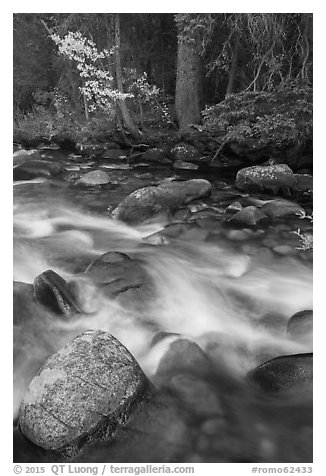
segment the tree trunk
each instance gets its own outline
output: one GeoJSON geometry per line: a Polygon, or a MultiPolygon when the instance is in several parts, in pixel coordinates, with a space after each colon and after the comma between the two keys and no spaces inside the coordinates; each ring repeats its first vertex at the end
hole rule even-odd
{"type": "Polygon", "coordinates": [[[183,38],[179,34],[178,42],[177,71],[175,105],[180,130],[186,129],[191,124],[199,124],[201,121],[201,59],[199,54],[194,47],[194,44],[183,38]]]}
{"type": "MultiPolygon", "coordinates": [[[[122,75],[121,65],[120,50],[120,18],[119,14],[114,14],[115,20],[114,24],[115,30],[115,53],[116,63],[115,67],[116,79],[117,86],[119,93],[123,94],[122,75]]],[[[139,132],[134,123],[132,119],[125,99],[119,99],[118,103],[122,118],[125,125],[134,138],[139,138],[139,132]]]]}
{"type": "Polygon", "coordinates": [[[235,41],[234,48],[232,52],[232,58],[227,87],[225,97],[226,98],[231,94],[234,92],[234,85],[236,74],[238,60],[239,42],[239,37],[237,34],[235,41]]]}

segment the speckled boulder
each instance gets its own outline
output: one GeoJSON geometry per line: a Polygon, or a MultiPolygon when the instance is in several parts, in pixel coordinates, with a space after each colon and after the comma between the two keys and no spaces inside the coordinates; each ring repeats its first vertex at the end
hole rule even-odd
{"type": "Polygon", "coordinates": [[[87,186],[100,185],[106,184],[110,182],[110,180],[109,176],[105,171],[101,170],[94,170],[90,172],[89,172],[84,175],[78,180],[77,184],[82,184],[87,186]]]}
{"type": "Polygon", "coordinates": [[[252,371],[248,373],[248,378],[266,392],[276,392],[284,390],[299,389],[303,389],[311,386],[313,378],[313,353],[304,353],[300,354],[288,355],[275,358],[264,363],[252,371]]]}
{"type": "Polygon", "coordinates": [[[200,160],[201,155],[199,151],[192,145],[184,143],[180,143],[171,149],[171,156],[174,161],[178,160],[179,161],[198,163],[200,160]]]}
{"type": "Polygon", "coordinates": [[[166,183],[158,186],[152,186],[139,189],[127,196],[111,213],[111,218],[118,219],[130,224],[137,224],[154,217],[157,215],[168,215],[190,202],[197,199],[207,197],[211,194],[211,185],[206,179],[194,179],[192,180],[166,183]]]}
{"type": "Polygon", "coordinates": [[[286,164],[277,164],[279,165],[261,166],[252,166],[239,170],[236,177],[235,185],[238,189],[250,192],[263,192],[276,194],[280,193],[287,196],[291,195],[291,189],[296,185],[296,179],[291,169],[286,164]]]}
{"type": "Polygon", "coordinates": [[[78,336],[58,352],[49,358],[31,382],[20,408],[19,425],[23,434],[37,446],[65,457],[75,456],[86,445],[92,442],[107,441],[113,438],[118,425],[125,424],[145,398],[149,397],[153,389],[137,362],[125,347],[109,333],[98,330],[88,330],[78,336]]]}

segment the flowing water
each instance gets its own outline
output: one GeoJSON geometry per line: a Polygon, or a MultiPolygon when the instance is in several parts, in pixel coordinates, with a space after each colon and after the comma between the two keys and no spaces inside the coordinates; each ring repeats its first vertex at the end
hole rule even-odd
{"type": "MultiPolygon", "coordinates": [[[[312,263],[310,254],[295,250],[299,238],[292,232],[307,225],[306,221],[295,218],[278,219],[273,225],[251,230],[235,230],[223,221],[225,207],[242,196],[233,186],[234,177],[205,176],[187,172],[176,173],[166,168],[156,168],[140,165],[130,168],[103,161],[102,166],[110,175],[110,183],[99,187],[78,186],[58,179],[38,179],[14,183],[14,281],[32,283],[37,275],[50,268],[68,280],[79,277],[93,260],[108,251],[120,251],[140,260],[155,284],[156,298],[140,309],[127,307],[98,294],[90,282],[85,300],[92,313],[79,315],[70,321],[55,319],[51,313],[34,308],[27,310],[28,318],[17,319],[14,328],[14,422],[17,418],[21,400],[31,379],[48,356],[55,352],[83,330],[98,328],[112,333],[130,350],[149,378],[153,378],[161,358],[176,337],[174,333],[153,346],[152,339],[157,332],[178,333],[196,343],[205,351],[214,364],[217,376],[209,377],[209,383],[219,396],[227,414],[222,425],[210,429],[206,419],[191,416],[181,417],[185,411],[168,398],[163,411],[153,410],[149,417],[154,420],[150,428],[139,415],[139,428],[143,428],[143,436],[129,436],[128,445],[123,439],[111,448],[95,448],[85,456],[85,461],[260,461],[291,462],[310,461],[312,457],[311,395],[299,391],[285,397],[268,397],[251,388],[246,379],[247,372],[269,359],[278,356],[312,351],[312,339],[298,342],[288,338],[285,328],[286,321],[294,312],[312,308],[312,263]],[[109,212],[129,193],[141,187],[170,181],[172,176],[176,179],[203,177],[212,182],[213,192],[210,198],[188,205],[189,216],[186,223],[165,227],[165,244],[155,245],[145,238],[163,230],[167,223],[162,219],[134,227],[109,219],[109,212]],[[278,252],[278,245],[288,245],[293,251],[278,252]]],[[[16,461],[49,461],[21,437],[14,423],[14,449],[16,461]]],[[[65,154],[50,151],[46,158],[61,162],[69,171],[77,166],[65,154]]],[[[100,165],[80,160],[79,164],[86,172],[100,165]]],[[[308,213],[312,204],[304,203],[308,213]]],[[[264,200],[271,197],[255,197],[264,200]]]]}

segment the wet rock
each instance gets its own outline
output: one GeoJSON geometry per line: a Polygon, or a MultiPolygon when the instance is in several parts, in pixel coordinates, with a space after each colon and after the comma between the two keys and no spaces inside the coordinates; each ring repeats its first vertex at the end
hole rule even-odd
{"type": "Polygon", "coordinates": [[[282,199],[275,199],[277,200],[272,200],[262,205],[261,209],[267,216],[271,218],[287,216],[292,215],[304,216],[305,212],[304,208],[294,202],[282,199]]]}
{"type": "Polygon", "coordinates": [[[101,256],[89,265],[84,274],[93,281],[98,286],[104,294],[110,298],[116,298],[122,303],[127,305],[130,304],[135,308],[139,305],[144,306],[153,298],[154,292],[154,286],[149,276],[142,265],[138,260],[130,258],[128,255],[118,252],[108,252],[101,256]]]}
{"type": "Polygon", "coordinates": [[[167,158],[163,150],[164,149],[156,148],[148,149],[148,150],[142,154],[141,159],[143,161],[152,163],[157,164],[167,164],[167,165],[171,164],[171,160],[167,158]]]}
{"type": "Polygon", "coordinates": [[[102,170],[96,170],[89,172],[84,175],[78,180],[77,184],[81,184],[89,186],[97,185],[101,185],[109,183],[110,181],[109,175],[106,172],[102,170]]]}
{"type": "Polygon", "coordinates": [[[184,143],[180,143],[178,144],[172,148],[170,153],[173,160],[174,161],[178,161],[198,163],[200,160],[201,155],[199,151],[193,146],[189,144],[184,143]]]}
{"type": "Polygon", "coordinates": [[[247,229],[247,231],[243,230],[229,230],[226,236],[227,236],[228,239],[234,241],[243,241],[249,238],[249,234],[247,229]]]}
{"type": "Polygon", "coordinates": [[[180,338],[171,343],[167,351],[160,360],[155,377],[155,382],[165,382],[173,375],[177,375],[186,372],[197,375],[205,375],[212,371],[212,366],[210,361],[203,350],[195,343],[185,338],[180,338]]]}
{"type": "Polygon", "coordinates": [[[225,213],[234,213],[238,211],[242,210],[243,207],[241,203],[237,201],[236,202],[232,202],[227,208],[226,206],[225,213]]]}
{"type": "Polygon", "coordinates": [[[110,159],[114,160],[121,159],[127,159],[128,155],[128,151],[120,149],[111,149],[109,150],[105,150],[100,156],[100,158],[105,159],[110,159]]]}
{"type": "Polygon", "coordinates": [[[130,224],[137,224],[154,217],[158,215],[169,215],[173,212],[191,201],[209,196],[211,192],[211,185],[207,180],[201,179],[194,179],[189,181],[179,182],[172,182],[163,184],[156,187],[152,186],[139,189],[129,195],[115,208],[111,214],[111,218],[118,219],[130,224]]]}
{"type": "Polygon", "coordinates": [[[248,373],[249,380],[258,385],[263,390],[269,392],[276,392],[284,390],[297,389],[303,389],[311,386],[313,378],[313,353],[305,353],[301,354],[288,355],[275,358],[264,363],[255,369],[248,373]]]}
{"type": "Polygon", "coordinates": [[[13,153],[13,159],[14,165],[18,164],[22,162],[25,162],[29,160],[41,160],[42,158],[41,154],[39,150],[31,149],[33,150],[20,149],[13,153]]]}
{"type": "Polygon", "coordinates": [[[301,340],[306,338],[310,338],[313,330],[313,310],[304,310],[298,312],[291,316],[288,322],[287,327],[287,332],[290,337],[297,340],[301,340]]]}
{"type": "Polygon", "coordinates": [[[292,256],[297,254],[298,253],[296,249],[289,245],[277,245],[272,248],[275,253],[284,256],[292,256]]]}
{"type": "Polygon", "coordinates": [[[260,209],[254,206],[248,206],[235,213],[228,221],[230,223],[242,226],[243,225],[250,226],[254,226],[258,223],[267,218],[264,212],[260,209]]]}
{"type": "Polygon", "coordinates": [[[81,313],[84,311],[71,291],[67,282],[57,273],[51,270],[47,270],[36,277],[33,284],[35,299],[40,303],[57,314],[62,315],[67,317],[74,313],[81,313]]]}
{"type": "Polygon", "coordinates": [[[199,165],[184,161],[180,160],[176,160],[173,164],[172,167],[173,169],[178,170],[198,170],[199,166],[199,165]]]}
{"type": "Polygon", "coordinates": [[[277,194],[281,194],[289,196],[293,187],[296,183],[296,179],[291,169],[286,164],[278,164],[280,165],[260,166],[255,166],[244,168],[238,171],[236,178],[235,185],[238,189],[250,192],[263,192],[277,194]]]}
{"type": "Polygon", "coordinates": [[[29,160],[14,167],[13,172],[13,176],[14,180],[29,180],[38,177],[49,177],[58,175],[62,171],[62,166],[58,163],[48,161],[44,160],[29,160]]]}
{"type": "Polygon", "coordinates": [[[99,330],[88,330],[75,338],[62,349],[47,360],[31,383],[20,407],[19,424],[22,433],[34,444],[44,449],[66,457],[74,456],[88,443],[108,441],[113,438],[118,426],[126,423],[136,410],[152,392],[152,388],[137,362],[125,347],[110,334],[99,330]]]}
{"type": "Polygon", "coordinates": [[[218,415],[222,413],[221,405],[215,389],[208,383],[198,378],[189,375],[177,374],[172,377],[169,383],[168,388],[188,407],[191,412],[204,416],[209,416],[218,415]]]}

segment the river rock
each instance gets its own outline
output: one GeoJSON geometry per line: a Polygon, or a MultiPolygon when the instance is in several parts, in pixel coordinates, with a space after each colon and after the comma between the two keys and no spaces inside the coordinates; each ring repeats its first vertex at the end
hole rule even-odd
{"type": "Polygon", "coordinates": [[[248,192],[261,192],[277,194],[281,194],[289,196],[293,187],[296,185],[296,179],[291,169],[285,164],[278,164],[280,165],[260,166],[252,166],[239,170],[236,177],[235,186],[239,189],[248,192]]]}
{"type": "Polygon", "coordinates": [[[194,179],[189,181],[179,182],[173,182],[162,184],[158,186],[152,186],[139,189],[129,195],[115,208],[111,214],[111,218],[118,219],[130,224],[137,224],[161,214],[165,215],[169,215],[186,204],[197,199],[207,197],[211,194],[211,185],[207,180],[201,179],[194,179]]]}
{"type": "Polygon", "coordinates": [[[148,150],[142,154],[141,159],[142,161],[158,164],[171,164],[171,160],[167,158],[163,150],[164,149],[157,148],[148,149],[148,150]]]}
{"type": "Polygon", "coordinates": [[[100,158],[105,159],[110,159],[114,160],[121,159],[127,159],[128,155],[128,151],[120,149],[108,149],[110,150],[105,150],[100,156],[100,158]]]}
{"type": "Polygon", "coordinates": [[[237,212],[228,219],[228,222],[241,226],[243,225],[248,226],[254,226],[261,221],[268,218],[267,217],[264,212],[260,209],[254,206],[249,206],[244,208],[237,212]]]}
{"type": "Polygon", "coordinates": [[[125,424],[135,411],[151,393],[152,387],[137,362],[125,347],[109,333],[99,330],[89,330],[79,335],[58,352],[49,358],[31,382],[20,408],[19,425],[22,432],[31,442],[44,449],[66,457],[74,456],[88,443],[108,441],[113,438],[118,426],[125,424]]]}
{"type": "Polygon", "coordinates": [[[14,180],[29,180],[38,177],[49,177],[58,175],[62,171],[62,166],[58,163],[53,162],[44,160],[29,160],[14,167],[13,172],[13,176],[14,180]]]}
{"type": "Polygon", "coordinates": [[[282,390],[286,390],[309,387],[312,383],[313,375],[313,353],[304,353],[302,354],[286,355],[269,360],[248,373],[249,380],[256,384],[262,389],[268,392],[277,392],[282,390]]]}
{"type": "Polygon", "coordinates": [[[275,199],[268,202],[262,205],[261,209],[268,217],[272,218],[277,217],[281,217],[291,215],[305,216],[305,209],[296,203],[288,200],[280,199],[275,199]]]}
{"type": "Polygon", "coordinates": [[[37,301],[57,314],[66,316],[67,317],[74,313],[82,313],[83,310],[75,297],[69,288],[69,284],[58,274],[51,270],[47,270],[36,277],[33,284],[34,292],[34,296],[37,301]]]}
{"type": "Polygon", "coordinates": [[[81,184],[89,186],[98,185],[108,184],[110,181],[109,175],[104,171],[102,170],[94,170],[90,172],[89,172],[84,175],[78,180],[77,184],[81,184]]]}
{"type": "Polygon", "coordinates": [[[101,256],[90,264],[84,274],[93,281],[96,285],[100,287],[102,292],[111,299],[117,298],[122,304],[130,304],[134,307],[145,306],[149,300],[153,298],[154,292],[154,286],[149,276],[142,265],[138,260],[130,258],[128,255],[118,252],[108,252],[101,256]]]}
{"type": "Polygon", "coordinates": [[[172,167],[173,169],[178,170],[197,170],[199,169],[199,165],[193,163],[180,160],[176,160],[173,164],[172,167]]]}
{"type": "Polygon", "coordinates": [[[166,353],[162,356],[157,369],[155,377],[155,382],[165,382],[171,378],[171,376],[181,374],[188,372],[195,375],[205,375],[212,371],[212,366],[210,361],[204,351],[195,343],[185,338],[181,338],[173,341],[170,345],[166,353]]]}
{"type": "Polygon", "coordinates": [[[297,340],[301,340],[311,336],[313,329],[313,310],[302,310],[292,315],[289,320],[287,324],[287,332],[289,336],[297,340]]]}
{"type": "Polygon", "coordinates": [[[41,160],[42,158],[41,154],[39,150],[33,149],[31,150],[22,149],[15,151],[13,154],[13,159],[14,165],[18,164],[22,162],[25,162],[29,160],[41,160]]]}
{"type": "Polygon", "coordinates": [[[178,160],[186,162],[192,162],[196,163],[200,162],[201,153],[193,146],[189,144],[185,143],[180,143],[178,144],[172,148],[170,153],[173,160],[174,161],[178,160]]]}
{"type": "Polygon", "coordinates": [[[182,402],[191,412],[205,417],[222,414],[222,408],[215,388],[207,382],[197,377],[183,374],[177,374],[172,377],[168,387],[182,402]]]}

